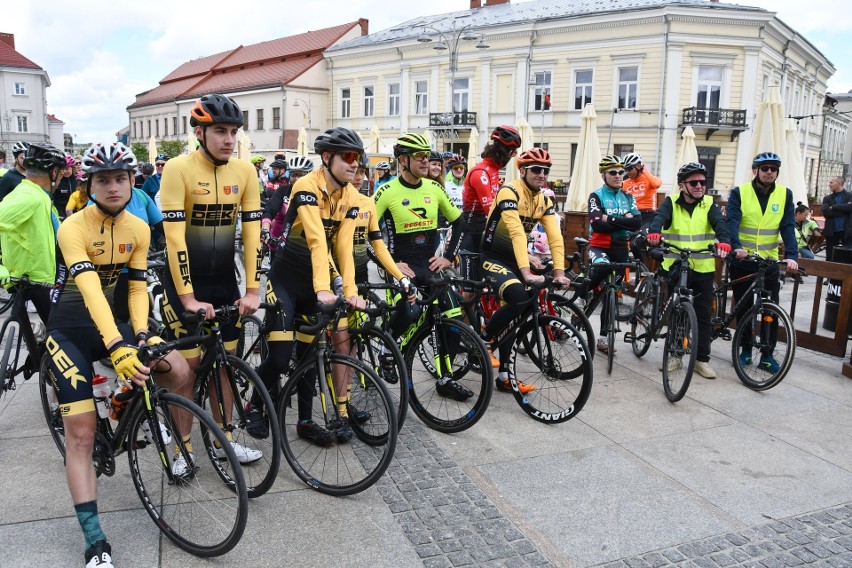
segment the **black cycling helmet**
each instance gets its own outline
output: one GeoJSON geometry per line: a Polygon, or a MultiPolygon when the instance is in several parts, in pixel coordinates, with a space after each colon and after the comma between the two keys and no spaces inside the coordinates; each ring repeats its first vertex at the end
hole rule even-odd
{"type": "Polygon", "coordinates": [[[282,159],[274,159],[269,166],[271,168],[285,169],[286,170],[288,166],[286,160],[282,159]]]}
{"type": "Polygon", "coordinates": [[[366,153],[362,153],[361,159],[359,163],[358,168],[359,169],[369,170],[369,159],[366,153]]]}
{"type": "Polygon", "coordinates": [[[443,163],[444,158],[442,154],[434,150],[430,152],[429,162],[441,162],[443,163]]]}
{"type": "Polygon", "coordinates": [[[321,134],[315,139],[314,146],[315,150],[319,153],[327,151],[332,152],[343,152],[347,151],[364,152],[363,142],[355,131],[341,127],[336,127],[327,130],[321,134]]]}
{"type": "Polygon", "coordinates": [[[168,155],[161,153],[156,156],[155,161],[162,161],[164,162],[169,160],[170,158],[168,155]]]}
{"type": "Polygon", "coordinates": [[[153,175],[154,171],[154,165],[148,162],[146,162],[141,164],[140,170],[142,174],[149,175],[153,175]]]}
{"type": "Polygon", "coordinates": [[[204,126],[220,123],[235,124],[241,127],[243,126],[243,114],[239,106],[233,100],[226,96],[218,94],[209,94],[203,96],[197,100],[190,113],[190,125],[194,127],[199,125],[204,126]]]}
{"type": "Polygon", "coordinates": [[[689,162],[680,167],[677,173],[677,179],[678,183],[683,182],[686,178],[695,173],[701,173],[707,176],[708,172],[707,168],[702,164],[698,162],[689,162]]]}
{"type": "Polygon", "coordinates": [[[780,157],[776,154],[772,152],[764,152],[760,153],[753,159],[752,168],[756,168],[762,165],[768,164],[772,164],[780,166],[782,162],[780,157]]]}
{"type": "Polygon", "coordinates": [[[505,146],[512,148],[519,148],[521,144],[521,137],[517,129],[512,126],[497,126],[492,133],[489,139],[496,141],[505,146]]]}
{"type": "Polygon", "coordinates": [[[48,172],[56,168],[66,168],[66,158],[64,153],[60,149],[49,143],[33,143],[28,146],[26,151],[23,163],[25,168],[33,168],[48,172]]]}

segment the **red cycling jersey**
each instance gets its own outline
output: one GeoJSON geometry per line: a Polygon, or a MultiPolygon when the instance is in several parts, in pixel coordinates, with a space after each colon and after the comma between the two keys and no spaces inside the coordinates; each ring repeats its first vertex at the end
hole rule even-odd
{"type": "Polygon", "coordinates": [[[471,169],[464,181],[463,198],[463,212],[477,214],[484,216],[488,214],[495,196],[500,188],[499,172],[500,168],[491,158],[485,158],[471,169]]]}

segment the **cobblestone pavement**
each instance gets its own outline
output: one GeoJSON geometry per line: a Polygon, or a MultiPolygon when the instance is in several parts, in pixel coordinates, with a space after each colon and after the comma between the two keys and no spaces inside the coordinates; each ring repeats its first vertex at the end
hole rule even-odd
{"type": "Polygon", "coordinates": [[[852,568],[852,503],[846,505],[776,521],[742,531],[729,533],[695,541],[602,565],[606,568],[653,568],[675,566],[686,568],[750,567],[761,568],[781,568],[799,566],[827,568],[852,568]]]}
{"type": "Polygon", "coordinates": [[[515,567],[528,566],[554,566],[522,532],[499,509],[443,450],[438,447],[425,427],[414,419],[409,419],[403,429],[404,435],[399,438],[394,460],[387,472],[377,484],[378,491],[427,568],[446,568],[460,566],[515,567]]]}

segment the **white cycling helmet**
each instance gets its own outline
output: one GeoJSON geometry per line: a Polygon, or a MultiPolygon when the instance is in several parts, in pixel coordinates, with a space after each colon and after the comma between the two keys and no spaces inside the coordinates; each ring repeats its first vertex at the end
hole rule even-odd
{"type": "Polygon", "coordinates": [[[376,166],[377,171],[378,170],[390,170],[391,166],[389,162],[387,161],[380,161],[376,166]]]}
{"type": "Polygon", "coordinates": [[[642,163],[642,158],[640,154],[636,153],[629,153],[624,155],[622,161],[623,165],[627,168],[634,167],[642,163]]]}
{"type": "Polygon", "coordinates": [[[12,154],[17,157],[21,153],[25,153],[30,144],[27,142],[19,141],[12,145],[12,154]]]}
{"type": "Polygon", "coordinates": [[[309,172],[314,169],[314,165],[311,159],[301,156],[295,156],[290,158],[288,162],[289,171],[305,172],[309,172]]]}

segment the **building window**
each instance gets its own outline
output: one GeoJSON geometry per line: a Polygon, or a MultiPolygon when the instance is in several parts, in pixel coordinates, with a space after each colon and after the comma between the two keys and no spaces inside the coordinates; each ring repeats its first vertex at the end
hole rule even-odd
{"type": "Polygon", "coordinates": [[[257,130],[263,130],[264,128],[264,114],[263,109],[257,109],[257,130]]]}
{"type": "Polygon", "coordinates": [[[550,110],[550,100],[552,84],[552,76],[550,71],[538,72],[534,74],[534,84],[535,82],[533,102],[534,104],[533,110],[537,111],[550,110]]]}
{"type": "Polygon", "coordinates": [[[26,86],[25,83],[19,82],[15,82],[14,86],[15,90],[15,95],[25,95],[27,94],[26,90],[26,86]]]}
{"type": "Polygon", "coordinates": [[[622,157],[626,154],[634,152],[634,144],[614,144],[613,149],[615,154],[622,157]]]}
{"type": "Polygon", "coordinates": [[[341,89],[341,118],[349,118],[351,115],[351,91],[348,87],[344,89],[341,89]]]}
{"type": "Polygon", "coordinates": [[[581,110],[585,108],[585,105],[592,102],[593,84],[593,69],[586,69],[584,70],[576,70],[574,74],[575,88],[574,110],[581,110]]]}
{"type": "Polygon", "coordinates": [[[618,68],[618,109],[635,109],[637,105],[638,91],[638,66],[631,66],[629,67],[622,67],[618,68]]]}
{"type": "Polygon", "coordinates": [[[716,109],[720,108],[721,94],[724,72],[724,68],[719,66],[707,66],[701,65],[698,71],[698,82],[696,107],[703,109],[716,109]]]}
{"type": "Polygon", "coordinates": [[[388,116],[399,116],[400,112],[400,83],[392,83],[388,85],[388,116]]]}
{"type": "Polygon", "coordinates": [[[707,168],[707,183],[706,187],[711,189],[715,188],[715,170],[717,158],[721,150],[717,147],[697,147],[699,162],[707,168]]]}
{"type": "Polygon", "coordinates": [[[28,132],[28,120],[26,116],[17,116],[16,118],[17,128],[17,132],[24,133],[28,132]]]}
{"type": "Polygon", "coordinates": [[[185,134],[187,133],[187,117],[185,116],[182,117],[182,133],[185,134]]]}
{"type": "Polygon", "coordinates": [[[244,130],[249,130],[249,111],[242,111],[243,117],[243,126],[244,130]]]}
{"type": "Polygon", "coordinates": [[[163,119],[164,135],[164,136],[168,136],[168,119],[167,117],[163,119]]]}
{"type": "Polygon", "coordinates": [[[151,122],[150,120],[146,120],[147,124],[148,137],[150,137],[152,134],[151,122]]]}
{"type": "Polygon", "coordinates": [[[428,82],[424,80],[425,81],[415,81],[415,115],[426,115],[428,112],[428,82]]]}
{"type": "Polygon", "coordinates": [[[137,138],[137,126],[135,122],[132,123],[133,130],[133,134],[132,135],[134,139],[137,138]]]}
{"type": "Polygon", "coordinates": [[[155,129],[156,133],[155,136],[159,138],[160,134],[159,120],[157,119],[154,120],[155,129]]]}
{"type": "Polygon", "coordinates": [[[175,116],[173,117],[172,118],[172,131],[173,135],[177,135],[178,131],[177,122],[177,117],[175,116]]]}
{"type": "Polygon", "coordinates": [[[280,129],[280,107],[273,107],[272,111],[273,113],[272,117],[273,123],[272,129],[276,130],[280,129]]]}
{"type": "Polygon", "coordinates": [[[374,114],[374,86],[365,86],[363,90],[363,116],[368,117],[372,117],[374,114]]]}
{"type": "Polygon", "coordinates": [[[454,80],[452,97],[453,103],[453,112],[465,112],[469,110],[469,91],[470,87],[468,78],[458,78],[454,80]]]}

